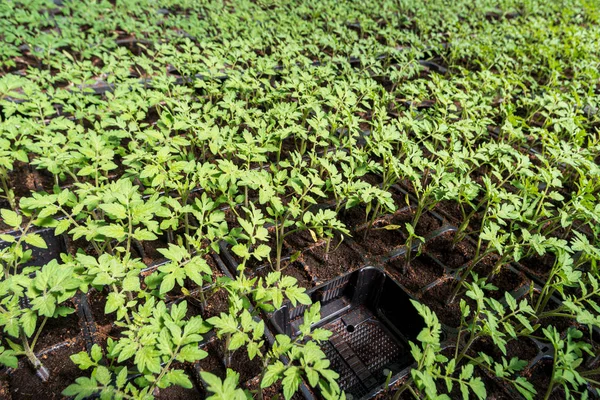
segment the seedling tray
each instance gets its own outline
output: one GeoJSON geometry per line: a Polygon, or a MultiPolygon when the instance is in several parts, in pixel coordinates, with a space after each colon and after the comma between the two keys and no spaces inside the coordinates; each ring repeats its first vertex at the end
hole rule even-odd
{"type": "MultiPolygon", "coordinates": [[[[32,250],[31,258],[28,262],[20,265],[19,270],[26,266],[42,266],[53,260],[58,259],[61,253],[66,253],[66,242],[63,235],[55,236],[55,228],[42,228],[33,230],[28,234],[39,234],[44,240],[47,247],[46,249],[35,247],[25,243],[22,244],[25,250],[32,250]]],[[[5,233],[12,236],[13,236],[18,240],[21,236],[21,231],[10,231],[5,233]]],[[[6,241],[0,240],[0,250],[10,246],[12,243],[6,241]]]]}
{"type": "MultiPolygon", "coordinates": [[[[389,373],[393,375],[388,384],[392,384],[407,375],[413,362],[408,342],[414,341],[425,324],[410,301],[411,297],[391,278],[381,269],[369,266],[337,278],[308,292],[314,302],[321,302],[321,321],[314,326],[331,330],[333,334],[328,341],[322,344],[322,349],[327,355],[332,367],[340,376],[338,382],[349,398],[355,399],[369,399],[382,390],[389,373]]],[[[270,322],[277,333],[297,336],[299,332],[298,327],[303,321],[302,316],[306,306],[292,307],[288,304],[273,313],[270,322]]]]}

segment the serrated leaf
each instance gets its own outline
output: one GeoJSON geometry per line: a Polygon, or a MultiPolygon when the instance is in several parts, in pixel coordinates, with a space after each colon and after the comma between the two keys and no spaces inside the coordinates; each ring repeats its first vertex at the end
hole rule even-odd
{"type": "Polygon", "coordinates": [[[24,240],[26,243],[38,248],[47,249],[47,245],[44,239],[38,234],[32,233],[33,234],[29,234],[25,235],[24,240]]]}
{"type": "Polygon", "coordinates": [[[1,209],[0,211],[0,215],[2,218],[3,222],[7,225],[11,227],[16,228],[20,226],[22,222],[22,217],[15,212],[11,210],[7,209],[1,209]]]}

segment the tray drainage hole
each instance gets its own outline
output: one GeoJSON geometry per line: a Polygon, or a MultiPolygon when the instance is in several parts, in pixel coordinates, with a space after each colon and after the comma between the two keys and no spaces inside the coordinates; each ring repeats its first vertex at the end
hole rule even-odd
{"type": "Polygon", "coordinates": [[[550,349],[549,348],[548,346],[544,346],[541,351],[544,352],[545,352],[550,349]]]}
{"type": "Polygon", "coordinates": [[[346,328],[347,332],[351,333],[355,331],[355,326],[353,325],[347,325],[346,328]]]}

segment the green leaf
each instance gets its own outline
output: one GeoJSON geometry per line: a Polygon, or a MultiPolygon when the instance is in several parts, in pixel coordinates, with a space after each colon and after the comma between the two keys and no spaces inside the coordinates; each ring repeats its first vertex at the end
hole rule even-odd
{"type": "Polygon", "coordinates": [[[87,352],[83,351],[76,354],[71,355],[70,358],[80,369],[85,370],[90,368],[91,367],[96,365],[96,364],[89,356],[87,352]]]}
{"type": "Polygon", "coordinates": [[[125,367],[124,366],[118,374],[116,380],[116,384],[117,388],[122,388],[125,386],[127,379],[127,368],[125,367]]]}
{"type": "Polygon", "coordinates": [[[97,384],[96,380],[94,378],[80,377],[75,380],[75,383],[70,385],[64,390],[63,389],[62,395],[69,397],[76,396],[74,400],[82,400],[91,397],[96,393],[100,391],[97,384]]]}
{"type": "Polygon", "coordinates": [[[112,375],[108,369],[109,368],[103,367],[105,366],[99,365],[96,370],[95,377],[100,384],[107,386],[111,383],[112,375]]]}
{"type": "Polygon", "coordinates": [[[18,360],[16,356],[14,356],[14,351],[12,350],[5,350],[5,348],[1,346],[0,347],[0,364],[2,364],[8,367],[17,369],[18,365],[18,360]]]}
{"type": "Polygon", "coordinates": [[[117,219],[121,220],[126,218],[127,216],[127,211],[125,207],[123,205],[115,203],[111,203],[113,204],[102,204],[98,206],[103,210],[113,219],[117,219]]]}
{"type": "Polygon", "coordinates": [[[123,282],[122,286],[124,290],[132,292],[140,291],[140,281],[138,277],[134,275],[128,275],[123,281],[123,282]]]}
{"type": "Polygon", "coordinates": [[[176,281],[176,275],[174,274],[169,274],[164,277],[161,283],[160,288],[160,292],[161,296],[169,292],[174,288],[176,281]]]}
{"type": "Polygon", "coordinates": [[[105,236],[109,238],[113,238],[118,240],[122,240],[125,238],[126,234],[125,230],[124,230],[123,226],[112,224],[114,225],[103,226],[98,228],[97,232],[100,234],[105,236]]]}
{"type": "Polygon", "coordinates": [[[260,387],[264,389],[270,386],[279,380],[283,375],[283,373],[286,369],[286,367],[281,361],[277,361],[273,364],[268,366],[261,383],[260,387]]]}
{"type": "Polygon", "coordinates": [[[160,364],[159,352],[152,347],[148,346],[141,346],[136,353],[134,361],[140,370],[143,371],[147,370],[153,373],[160,373],[161,369],[160,364]]]}
{"type": "Polygon", "coordinates": [[[191,344],[182,348],[178,355],[177,360],[183,362],[193,362],[201,360],[208,356],[207,352],[199,348],[197,344],[191,344]]]}
{"type": "Polygon", "coordinates": [[[101,360],[102,356],[102,352],[101,348],[98,344],[94,344],[92,347],[91,352],[92,359],[97,362],[101,360]]]}
{"type": "Polygon", "coordinates": [[[22,221],[22,217],[15,212],[11,210],[5,209],[1,209],[0,214],[2,218],[4,223],[9,226],[14,228],[18,228],[21,225],[22,221]]]}
{"type": "Polygon", "coordinates": [[[189,378],[184,371],[175,369],[177,370],[172,370],[165,374],[165,379],[166,379],[173,384],[189,389],[191,389],[193,386],[189,378]]]}
{"type": "Polygon", "coordinates": [[[26,243],[38,248],[47,249],[47,247],[46,243],[42,237],[38,234],[32,233],[33,234],[29,234],[25,235],[24,239],[26,243]]]}
{"type": "Polygon", "coordinates": [[[118,310],[119,308],[124,306],[125,302],[125,297],[124,295],[119,293],[111,292],[107,297],[107,299],[105,307],[105,314],[108,314],[118,310]]]}

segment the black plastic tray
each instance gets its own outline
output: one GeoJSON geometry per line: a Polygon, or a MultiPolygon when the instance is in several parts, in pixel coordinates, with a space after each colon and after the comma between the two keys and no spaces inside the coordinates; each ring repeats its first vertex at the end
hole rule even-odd
{"type": "MultiPolygon", "coordinates": [[[[334,334],[321,346],[331,362],[331,368],[340,374],[338,382],[341,388],[354,399],[368,399],[383,390],[388,374],[392,372],[392,378],[388,381],[390,385],[407,375],[413,362],[408,341],[416,341],[417,336],[424,326],[424,322],[410,301],[411,297],[391,278],[381,269],[369,266],[337,278],[308,292],[314,302],[321,302],[321,320],[316,326],[330,330],[334,334]]],[[[293,336],[297,336],[305,306],[292,307],[288,304],[273,313],[270,322],[276,332],[293,336]]]]}
{"type": "MultiPolygon", "coordinates": [[[[59,258],[61,253],[66,253],[67,246],[64,235],[55,236],[55,228],[41,228],[37,229],[32,229],[28,234],[39,234],[44,240],[46,242],[47,248],[45,249],[32,246],[23,242],[22,244],[25,250],[32,250],[31,259],[26,263],[20,265],[20,269],[26,266],[43,266],[51,261],[59,258]]],[[[18,240],[21,236],[21,231],[10,231],[5,233],[12,236],[13,236],[18,240]]],[[[12,243],[0,240],[0,250],[9,247],[12,243]]]]}

